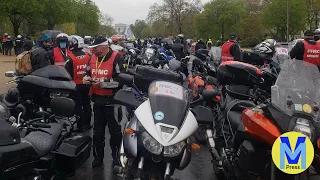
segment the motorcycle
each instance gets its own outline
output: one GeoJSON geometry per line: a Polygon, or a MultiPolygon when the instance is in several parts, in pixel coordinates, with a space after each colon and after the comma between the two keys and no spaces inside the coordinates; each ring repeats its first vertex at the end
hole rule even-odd
{"type": "MultiPolygon", "coordinates": [[[[198,127],[197,118],[212,118],[212,114],[210,110],[195,114],[190,109],[189,96],[187,89],[177,84],[167,81],[152,81],[149,87],[148,96],[139,100],[136,99],[134,93],[130,90],[121,90],[115,95],[115,99],[124,105],[130,106],[136,108],[134,112],[134,117],[130,119],[125,129],[123,139],[120,150],[120,155],[121,167],[116,167],[115,171],[122,175],[126,179],[140,178],[145,179],[163,179],[167,180],[171,179],[175,169],[181,170],[187,167],[191,159],[191,150],[196,150],[200,148],[199,146],[190,142],[190,137],[198,127]],[[171,110],[176,108],[180,110],[174,112],[171,110]]],[[[118,75],[126,85],[131,87],[135,87],[133,80],[133,76],[126,74],[118,75]]],[[[202,98],[198,101],[210,99],[216,95],[216,91],[203,91],[202,98]]],[[[194,108],[198,112],[201,107],[194,108]]]]}
{"type": "Polygon", "coordinates": [[[11,100],[7,95],[3,93],[1,101],[10,108],[14,108],[18,104],[23,104],[27,109],[27,113],[28,118],[35,118],[40,114],[41,116],[45,114],[45,110],[50,107],[50,103],[53,98],[58,97],[70,97],[70,94],[75,91],[76,86],[68,72],[62,67],[53,65],[49,65],[33,72],[29,75],[22,76],[18,76],[12,71],[5,72],[5,76],[9,77],[13,77],[13,80],[9,81],[8,84],[16,83],[18,91],[20,97],[20,101],[11,100]]]}
{"type": "MultiPolygon", "coordinates": [[[[1,115],[0,122],[1,126],[0,130],[1,134],[0,143],[0,176],[2,180],[22,179],[54,180],[73,176],[76,170],[89,158],[91,149],[91,137],[80,134],[73,134],[74,116],[74,110],[75,104],[73,100],[68,98],[55,98],[50,102],[50,107],[53,114],[48,119],[38,118],[27,121],[23,119],[24,113],[20,112],[17,118],[11,116],[8,120],[3,117],[8,117],[9,109],[6,116],[1,115]]],[[[0,103],[2,110],[7,109],[5,105],[0,103]]]]}
{"type": "MultiPolygon", "coordinates": [[[[309,176],[309,169],[301,174],[292,175],[286,174],[276,168],[271,156],[271,149],[276,139],[282,134],[291,131],[299,132],[310,138],[311,141],[314,145],[315,152],[319,153],[319,148],[317,144],[319,136],[318,107],[319,95],[317,91],[319,88],[320,75],[317,67],[305,61],[286,61],[282,64],[280,73],[275,84],[271,88],[271,98],[261,98],[262,94],[248,92],[247,94],[241,93],[241,88],[228,90],[235,93],[229,93],[230,96],[237,94],[248,100],[234,99],[228,102],[223,113],[221,118],[214,121],[200,122],[199,123],[207,124],[207,140],[209,145],[209,149],[213,158],[213,167],[216,174],[219,178],[231,180],[246,179],[265,179],[276,180],[284,178],[297,180],[302,179],[305,175],[309,176]],[[305,106],[310,107],[310,111],[305,110],[298,107],[305,106]],[[256,100],[251,99],[255,96],[256,100]]],[[[320,169],[319,163],[319,154],[316,154],[312,165],[318,173],[320,169]]]]}

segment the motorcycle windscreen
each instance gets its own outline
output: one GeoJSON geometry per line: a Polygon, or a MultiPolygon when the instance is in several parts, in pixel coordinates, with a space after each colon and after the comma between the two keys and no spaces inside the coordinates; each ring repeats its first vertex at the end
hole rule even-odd
{"type": "Polygon", "coordinates": [[[149,89],[149,97],[152,113],[155,124],[160,123],[166,124],[180,128],[184,121],[186,116],[186,114],[189,108],[189,98],[187,89],[177,84],[165,81],[155,81],[150,84],[149,89]]]}
{"type": "Polygon", "coordinates": [[[299,60],[288,60],[283,62],[280,73],[274,86],[271,87],[272,104],[276,107],[281,110],[288,115],[291,116],[296,113],[301,113],[314,114],[313,110],[315,105],[319,106],[320,101],[319,97],[320,93],[320,75],[318,67],[305,61],[299,60]]]}

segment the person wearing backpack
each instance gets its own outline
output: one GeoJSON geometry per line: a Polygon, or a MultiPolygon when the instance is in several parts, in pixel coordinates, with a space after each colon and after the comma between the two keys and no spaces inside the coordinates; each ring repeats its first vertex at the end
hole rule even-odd
{"type": "Polygon", "coordinates": [[[84,39],[79,36],[72,36],[70,43],[70,52],[68,56],[67,60],[65,64],[65,68],[69,73],[73,79],[76,84],[76,91],[73,97],[76,103],[75,114],[80,117],[80,119],[77,124],[77,130],[81,132],[87,130],[91,128],[91,106],[89,92],[91,86],[83,83],[83,77],[86,72],[89,61],[91,57],[88,52],[83,52],[84,43],[84,39]]]}
{"type": "Polygon", "coordinates": [[[41,36],[34,47],[31,50],[31,62],[33,70],[34,71],[43,67],[47,66],[49,63],[47,54],[49,50],[51,50],[53,44],[52,40],[46,33],[42,33],[41,36]]]}

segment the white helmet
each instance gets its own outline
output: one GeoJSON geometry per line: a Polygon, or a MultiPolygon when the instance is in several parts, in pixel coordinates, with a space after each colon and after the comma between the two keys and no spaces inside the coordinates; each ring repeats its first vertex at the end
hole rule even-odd
{"type": "Polygon", "coordinates": [[[10,37],[12,36],[8,36],[8,39],[12,38],[10,37]]]}
{"type": "Polygon", "coordinates": [[[20,35],[18,35],[17,38],[22,38],[22,36],[20,35]]]}
{"type": "Polygon", "coordinates": [[[4,33],[5,36],[8,36],[8,33],[4,33]]]}
{"type": "Polygon", "coordinates": [[[84,48],[84,39],[81,37],[76,35],[72,35],[71,37],[70,35],[70,47],[72,48],[76,48],[80,49],[84,48]]]}
{"type": "Polygon", "coordinates": [[[182,34],[178,34],[177,37],[179,37],[183,38],[185,36],[182,34]]]}

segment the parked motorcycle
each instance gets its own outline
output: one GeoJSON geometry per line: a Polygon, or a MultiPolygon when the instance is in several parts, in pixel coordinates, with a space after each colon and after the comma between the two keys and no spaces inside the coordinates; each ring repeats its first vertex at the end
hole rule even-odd
{"type": "MultiPolygon", "coordinates": [[[[222,179],[234,180],[243,179],[268,179],[272,180],[285,179],[292,179],[296,180],[303,179],[304,174],[309,176],[309,169],[302,174],[292,175],[286,174],[276,168],[271,157],[271,151],[274,141],[282,134],[291,131],[299,132],[309,137],[315,147],[316,153],[320,150],[317,144],[319,136],[318,110],[319,96],[318,92],[320,79],[320,74],[317,67],[304,61],[285,61],[282,66],[275,85],[271,87],[271,101],[266,98],[261,98],[262,94],[254,93],[250,92],[250,87],[245,92],[243,86],[237,86],[229,87],[227,94],[231,100],[227,101],[224,113],[220,119],[217,119],[213,122],[198,122],[208,125],[207,134],[207,139],[210,146],[210,151],[213,157],[213,164],[214,170],[217,176],[222,179]],[[308,111],[299,107],[301,106],[307,106],[308,111]],[[253,97],[256,97],[254,101],[253,97]]],[[[313,165],[317,172],[319,172],[319,156],[316,154],[313,165]]],[[[259,81],[259,77],[253,80],[259,81]]]]}
{"type": "MultiPolygon", "coordinates": [[[[23,119],[23,111],[18,118],[12,117],[8,119],[4,119],[9,115],[3,116],[3,110],[0,120],[1,127],[0,130],[1,135],[0,142],[0,176],[2,180],[21,179],[54,180],[63,178],[73,176],[76,170],[89,158],[91,149],[91,137],[85,135],[72,133],[74,122],[74,110],[75,104],[73,100],[68,98],[55,98],[51,101],[50,106],[51,110],[54,114],[47,119],[39,118],[27,121],[23,119]]],[[[4,104],[0,104],[2,110],[7,109],[4,104]]]]}
{"type": "MultiPolygon", "coordinates": [[[[197,118],[212,118],[211,110],[207,110],[206,113],[200,113],[196,118],[189,108],[190,104],[190,100],[188,90],[182,86],[168,81],[155,81],[150,84],[147,97],[137,100],[134,94],[131,90],[121,90],[115,95],[115,99],[121,103],[128,106],[135,107],[134,117],[130,119],[126,127],[120,151],[120,159],[122,167],[117,167],[115,171],[122,175],[127,179],[137,178],[150,179],[171,179],[175,169],[181,170],[187,167],[191,159],[191,149],[196,150],[200,148],[199,146],[190,142],[190,137],[198,127],[197,118]],[[174,109],[179,109],[179,111],[171,111],[174,109]]],[[[135,87],[133,80],[133,76],[126,74],[118,75],[125,84],[131,87],[135,87]]],[[[211,99],[216,95],[216,91],[203,91],[202,98],[198,101],[211,99]]]]}
{"type": "Polygon", "coordinates": [[[33,72],[29,75],[23,76],[16,76],[13,71],[9,71],[4,74],[8,77],[13,77],[13,79],[7,83],[16,83],[18,91],[20,97],[18,102],[9,98],[7,94],[3,94],[1,102],[10,108],[14,108],[18,104],[23,104],[26,108],[27,112],[26,115],[30,117],[25,118],[35,118],[38,111],[42,115],[45,110],[50,107],[50,103],[53,98],[58,97],[69,97],[71,93],[75,91],[76,86],[68,72],[62,67],[53,65],[49,65],[33,72]]]}

